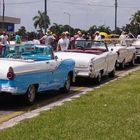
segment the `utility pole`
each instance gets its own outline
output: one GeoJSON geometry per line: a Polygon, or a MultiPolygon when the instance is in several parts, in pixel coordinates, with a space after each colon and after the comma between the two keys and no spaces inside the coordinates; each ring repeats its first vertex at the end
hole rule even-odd
{"type": "Polygon", "coordinates": [[[3,8],[2,21],[2,28],[4,31],[4,26],[5,14],[5,1],[3,0],[3,8]]]}
{"type": "Polygon", "coordinates": [[[117,32],[117,11],[118,5],[117,0],[115,0],[115,32],[117,32]]]}
{"type": "Polygon", "coordinates": [[[47,25],[46,21],[47,15],[47,0],[45,0],[45,5],[44,9],[45,8],[44,10],[45,16],[44,22],[45,34],[47,30],[47,25]]]}

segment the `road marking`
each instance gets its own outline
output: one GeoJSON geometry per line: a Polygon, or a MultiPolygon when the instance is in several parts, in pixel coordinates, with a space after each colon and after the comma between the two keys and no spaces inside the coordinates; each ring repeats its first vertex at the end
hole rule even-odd
{"type": "MultiPolygon", "coordinates": [[[[11,119],[20,115],[22,115],[22,114],[27,112],[26,109],[28,108],[25,108],[25,111],[19,111],[11,112],[1,117],[0,118],[0,123],[7,121],[10,119],[11,119]]],[[[87,87],[79,87],[71,89],[74,90],[71,92],[75,92],[73,93],[78,92],[79,92],[87,87]]],[[[56,99],[57,101],[57,96],[56,99]]]]}
{"type": "Polygon", "coordinates": [[[10,119],[20,115],[26,112],[22,111],[15,111],[17,112],[12,112],[0,118],[0,123],[4,122],[10,119]]]}

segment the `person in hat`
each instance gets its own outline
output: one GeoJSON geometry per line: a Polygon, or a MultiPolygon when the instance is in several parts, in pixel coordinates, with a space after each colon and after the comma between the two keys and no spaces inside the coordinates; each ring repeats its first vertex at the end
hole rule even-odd
{"type": "Polygon", "coordinates": [[[102,39],[100,34],[99,31],[96,31],[95,34],[95,39],[93,40],[97,41],[101,41],[102,39]]]}
{"type": "Polygon", "coordinates": [[[119,38],[120,42],[120,43],[122,46],[126,46],[127,45],[126,41],[127,37],[127,32],[123,31],[122,32],[119,38]]]}
{"type": "Polygon", "coordinates": [[[52,46],[55,39],[55,37],[53,36],[51,31],[49,29],[44,36],[40,39],[40,41],[44,41],[44,44],[48,44],[52,46]]]}

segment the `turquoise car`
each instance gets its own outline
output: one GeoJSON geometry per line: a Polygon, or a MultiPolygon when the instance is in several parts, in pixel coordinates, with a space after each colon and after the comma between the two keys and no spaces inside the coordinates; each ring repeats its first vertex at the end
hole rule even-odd
{"type": "Polygon", "coordinates": [[[65,93],[69,92],[70,88],[70,84],[75,78],[75,72],[74,70],[75,64],[74,60],[70,59],[68,59],[62,60],[57,58],[54,54],[51,46],[47,45],[38,45],[32,44],[34,45],[25,45],[17,47],[9,48],[4,58],[0,58],[0,65],[1,63],[0,72],[0,93],[2,94],[9,93],[13,95],[24,95],[24,100],[25,98],[26,103],[31,104],[34,102],[36,95],[42,93],[43,91],[54,90],[60,90],[65,93]]]}

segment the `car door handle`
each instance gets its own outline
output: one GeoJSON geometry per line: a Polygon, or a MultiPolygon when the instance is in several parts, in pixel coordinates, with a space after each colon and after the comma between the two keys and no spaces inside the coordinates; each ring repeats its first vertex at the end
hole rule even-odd
{"type": "Polygon", "coordinates": [[[47,64],[49,64],[48,60],[46,63],[47,64]]]}

